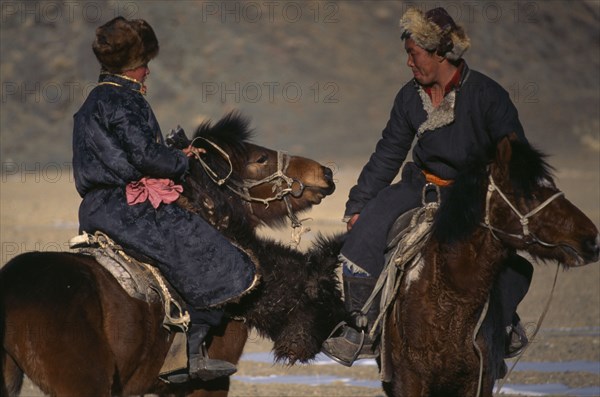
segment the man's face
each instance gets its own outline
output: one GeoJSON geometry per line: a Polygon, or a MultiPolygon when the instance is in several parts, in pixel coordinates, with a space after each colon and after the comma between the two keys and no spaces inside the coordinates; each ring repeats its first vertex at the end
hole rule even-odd
{"type": "Polygon", "coordinates": [[[416,44],[410,37],[405,40],[404,46],[408,56],[407,65],[412,70],[414,78],[422,85],[430,85],[436,82],[438,71],[440,65],[435,54],[429,52],[416,44]]]}

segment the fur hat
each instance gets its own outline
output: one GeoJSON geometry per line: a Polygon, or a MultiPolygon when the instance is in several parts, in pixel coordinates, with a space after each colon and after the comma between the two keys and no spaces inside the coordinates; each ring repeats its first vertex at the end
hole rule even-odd
{"type": "Polygon", "coordinates": [[[92,48],[98,60],[103,68],[110,72],[119,73],[128,70],[134,69],[145,64],[155,57],[158,53],[159,49],[158,41],[152,28],[145,20],[139,19],[128,20],[119,16],[96,29],[96,37],[94,42],[92,48]]]}
{"type": "Polygon", "coordinates": [[[436,53],[450,60],[455,61],[461,58],[463,54],[470,46],[470,40],[465,33],[463,28],[455,23],[454,21],[444,8],[439,7],[430,10],[423,14],[420,10],[413,8],[408,9],[404,14],[400,20],[400,26],[402,30],[402,39],[409,38],[413,39],[418,46],[430,51],[436,51],[436,53]]]}

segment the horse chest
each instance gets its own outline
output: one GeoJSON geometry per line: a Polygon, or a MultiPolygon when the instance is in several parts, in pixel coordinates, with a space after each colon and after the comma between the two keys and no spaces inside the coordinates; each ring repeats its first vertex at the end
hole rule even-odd
{"type": "Polygon", "coordinates": [[[443,274],[432,267],[424,267],[420,279],[412,281],[410,289],[402,291],[399,301],[402,308],[397,312],[402,350],[402,354],[409,364],[413,371],[418,372],[425,376],[434,376],[438,378],[451,374],[455,376],[461,373],[461,368],[470,366],[471,359],[470,354],[464,354],[471,351],[469,347],[472,330],[470,318],[472,310],[471,305],[464,301],[461,295],[449,291],[448,283],[443,274]],[[447,365],[451,356],[452,366],[447,365]]]}

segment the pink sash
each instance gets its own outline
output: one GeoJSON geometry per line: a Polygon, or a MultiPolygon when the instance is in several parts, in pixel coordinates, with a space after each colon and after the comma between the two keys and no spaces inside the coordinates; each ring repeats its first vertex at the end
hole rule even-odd
{"type": "Polygon", "coordinates": [[[157,179],[144,177],[138,181],[127,184],[126,191],[127,203],[130,205],[134,205],[149,200],[152,205],[155,209],[162,203],[169,204],[177,200],[183,190],[182,185],[176,185],[171,179],[157,179]]]}

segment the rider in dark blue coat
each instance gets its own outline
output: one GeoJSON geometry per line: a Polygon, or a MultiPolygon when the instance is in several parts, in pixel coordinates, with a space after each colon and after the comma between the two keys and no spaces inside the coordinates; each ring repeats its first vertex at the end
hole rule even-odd
{"type": "MultiPolygon", "coordinates": [[[[373,153],[359,176],[357,185],[351,189],[344,216],[349,232],[341,252],[341,258],[344,263],[344,289],[348,309],[358,313],[363,324],[365,313],[370,323],[378,316],[377,303],[366,313],[360,312],[384,267],[384,256],[388,232],[398,216],[421,205],[423,188],[428,181],[441,187],[442,198],[446,187],[472,160],[483,158],[500,139],[511,133],[526,142],[517,111],[505,90],[489,77],[470,69],[461,56],[471,44],[464,31],[442,7],[424,13],[410,8],[401,19],[402,36],[408,56],[407,66],[411,69],[415,78],[401,88],[395,99],[389,120],[373,153]],[[391,184],[403,164],[401,182],[391,184]],[[404,163],[416,138],[412,152],[413,161],[404,163]]],[[[517,306],[527,292],[533,270],[532,266],[523,258],[513,255],[505,273],[501,275],[506,323],[515,342],[508,353],[513,354],[527,342],[515,312],[517,306]]],[[[362,338],[357,326],[346,325],[324,343],[322,351],[342,364],[350,366],[355,358],[374,356],[369,337],[361,347],[362,338]]]]}
{"type": "Polygon", "coordinates": [[[145,20],[128,20],[118,16],[97,29],[93,50],[102,67],[98,85],[91,92],[74,117],[73,150],[73,166],[76,188],[83,199],[79,211],[80,230],[88,232],[100,231],[107,234],[127,250],[151,259],[187,303],[191,316],[191,324],[188,335],[189,372],[172,377],[171,381],[180,382],[195,378],[207,380],[217,377],[231,375],[236,370],[234,365],[223,361],[210,359],[203,355],[201,346],[210,326],[219,325],[223,311],[210,308],[239,296],[254,286],[257,280],[254,265],[247,254],[235,247],[215,229],[200,217],[183,209],[173,202],[182,190],[178,183],[187,172],[189,148],[183,151],[168,147],[164,143],[159,125],[150,106],[144,97],[145,91],[144,81],[149,72],[148,62],[158,54],[158,41],[150,25],[145,20]]]}

